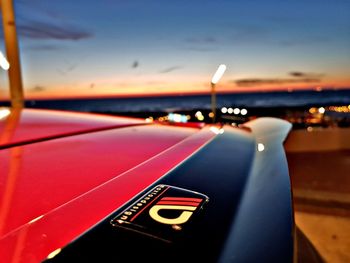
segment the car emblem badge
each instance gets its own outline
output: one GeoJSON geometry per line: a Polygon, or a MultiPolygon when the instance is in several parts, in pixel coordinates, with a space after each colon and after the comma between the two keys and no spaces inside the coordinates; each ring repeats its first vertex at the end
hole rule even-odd
{"type": "Polygon", "coordinates": [[[208,197],[202,194],[192,191],[167,185],[158,185],[129,206],[111,221],[112,226],[120,227],[135,231],[170,242],[182,233],[191,227],[195,223],[198,213],[203,210],[203,206],[209,201],[208,197]]]}

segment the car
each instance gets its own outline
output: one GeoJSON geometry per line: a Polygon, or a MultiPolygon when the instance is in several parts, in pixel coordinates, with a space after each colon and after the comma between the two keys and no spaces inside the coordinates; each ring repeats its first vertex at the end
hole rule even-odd
{"type": "Polygon", "coordinates": [[[3,262],[100,262],[144,261],[239,262],[292,262],[295,257],[295,239],[296,227],[294,221],[291,188],[283,143],[291,127],[291,123],[275,118],[260,118],[246,123],[240,127],[216,124],[190,123],[186,124],[149,122],[141,119],[59,111],[27,109],[17,110],[2,107],[0,126],[1,141],[0,159],[1,189],[1,230],[0,253],[3,262]]]}
{"type": "MultiPolygon", "coordinates": [[[[175,120],[161,122],[147,119],[43,109],[29,109],[24,107],[17,42],[12,2],[2,1],[2,11],[7,51],[11,63],[3,64],[6,59],[1,55],[2,67],[10,72],[12,107],[0,107],[0,262],[242,262],[302,262],[306,257],[308,262],[323,262],[305,235],[295,226],[294,217],[292,191],[283,144],[292,126],[289,122],[278,118],[264,117],[251,120],[236,127],[227,124],[194,122],[179,123],[175,120]]],[[[216,73],[211,83],[212,93],[212,117],[214,121],[216,110],[215,85],[220,77],[216,73]]],[[[226,68],[222,63],[217,71],[222,75],[226,68]]],[[[177,66],[161,71],[168,72],[181,67],[177,66]]],[[[131,68],[139,67],[137,60],[131,68]]],[[[37,86],[36,91],[44,89],[37,86]]]]}

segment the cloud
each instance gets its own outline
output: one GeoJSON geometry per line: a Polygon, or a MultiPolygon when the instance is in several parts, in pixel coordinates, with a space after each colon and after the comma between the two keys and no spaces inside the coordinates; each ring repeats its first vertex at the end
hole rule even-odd
{"type": "Polygon", "coordinates": [[[219,50],[217,48],[201,47],[190,47],[185,49],[188,49],[186,50],[201,52],[210,52],[219,50]]]}
{"type": "Polygon", "coordinates": [[[305,78],[321,78],[325,75],[324,74],[312,73],[308,73],[297,71],[291,71],[293,72],[289,72],[289,74],[290,76],[300,78],[298,77],[305,78]]]}
{"type": "Polygon", "coordinates": [[[180,69],[184,68],[181,66],[175,66],[167,68],[166,68],[158,72],[161,73],[167,73],[180,69]]]}
{"type": "Polygon", "coordinates": [[[30,21],[23,24],[18,24],[17,28],[20,35],[24,37],[35,39],[45,39],[68,40],[78,40],[90,38],[94,35],[92,33],[74,26],[51,24],[45,22],[35,21],[30,21]]]}
{"type": "Polygon", "coordinates": [[[217,41],[217,39],[213,37],[209,36],[205,37],[194,37],[186,38],[185,41],[190,43],[199,44],[209,44],[216,43],[217,41]]]}
{"type": "MultiPolygon", "coordinates": [[[[85,29],[78,25],[73,21],[71,21],[63,14],[53,13],[52,10],[42,7],[39,1],[32,1],[19,1],[18,4],[20,7],[16,13],[17,17],[16,18],[17,30],[20,37],[21,37],[39,40],[67,40],[76,41],[93,37],[93,32],[85,29]]],[[[1,29],[0,36],[3,39],[3,33],[1,29]]]]}
{"type": "Polygon", "coordinates": [[[35,92],[41,92],[46,90],[46,88],[42,86],[36,85],[38,86],[36,86],[31,89],[30,90],[30,91],[35,92]]]}
{"type": "Polygon", "coordinates": [[[321,81],[319,78],[291,78],[266,78],[268,79],[260,78],[248,78],[246,79],[241,79],[233,81],[238,86],[242,87],[246,87],[264,85],[276,85],[287,84],[306,83],[317,83],[321,81]]]}
{"type": "Polygon", "coordinates": [[[252,86],[267,85],[277,85],[286,84],[307,83],[316,83],[321,82],[321,78],[325,75],[321,73],[307,73],[300,71],[292,71],[287,74],[293,78],[250,78],[240,79],[232,81],[230,82],[236,83],[237,86],[246,87],[252,86]]]}
{"type": "Polygon", "coordinates": [[[46,51],[59,50],[63,48],[55,45],[48,44],[42,45],[38,44],[40,45],[36,45],[27,47],[29,49],[35,51],[46,51]]]}
{"type": "Polygon", "coordinates": [[[185,49],[193,51],[205,52],[209,51],[213,51],[219,42],[216,38],[210,36],[206,37],[198,36],[199,37],[194,37],[186,38],[185,41],[187,47],[185,47],[185,49]]]}
{"type": "Polygon", "coordinates": [[[266,42],[270,42],[271,40],[271,33],[270,29],[267,28],[259,25],[247,24],[241,24],[233,27],[231,35],[229,36],[230,40],[231,43],[236,44],[252,44],[266,42]]]}
{"type": "Polygon", "coordinates": [[[304,77],[305,75],[305,73],[301,72],[300,72],[294,71],[296,72],[291,72],[288,74],[294,77],[304,77]]]}
{"type": "Polygon", "coordinates": [[[63,68],[59,68],[55,69],[62,75],[65,75],[70,72],[74,70],[76,67],[77,69],[78,64],[73,64],[69,62],[65,61],[66,67],[62,69],[63,68]]]}
{"type": "Polygon", "coordinates": [[[309,45],[320,44],[320,43],[325,44],[326,44],[333,40],[332,39],[328,37],[324,36],[306,35],[308,36],[290,38],[285,40],[278,41],[278,43],[277,44],[283,47],[289,47],[309,45]]]}
{"type": "Polygon", "coordinates": [[[139,62],[136,60],[135,60],[132,65],[131,67],[133,68],[137,68],[139,66],[139,62]]]}

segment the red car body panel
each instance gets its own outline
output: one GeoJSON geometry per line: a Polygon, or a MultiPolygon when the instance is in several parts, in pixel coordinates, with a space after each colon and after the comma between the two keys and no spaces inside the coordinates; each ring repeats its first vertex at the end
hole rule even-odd
{"type": "Polygon", "coordinates": [[[160,178],[212,139],[216,135],[208,128],[199,129],[197,128],[173,127],[157,124],[137,126],[141,121],[132,119],[95,116],[90,117],[85,114],[62,114],[61,118],[57,112],[44,111],[41,117],[39,111],[24,111],[25,115],[13,130],[15,135],[10,142],[17,145],[0,150],[0,258],[5,262],[37,262],[43,260],[53,251],[60,248],[77,237],[160,178]],[[37,143],[37,138],[46,140],[37,143]],[[115,129],[110,129],[114,125],[115,129]]]}
{"type": "MultiPolygon", "coordinates": [[[[145,121],[139,119],[107,116],[95,114],[76,113],[50,110],[23,109],[25,110],[14,110],[7,116],[1,119],[0,120],[0,148],[9,147],[7,146],[27,143],[34,140],[36,141],[59,137],[97,130],[121,127],[130,125],[145,124],[145,121]]],[[[9,112],[8,108],[0,109],[0,110],[9,112]]]]}

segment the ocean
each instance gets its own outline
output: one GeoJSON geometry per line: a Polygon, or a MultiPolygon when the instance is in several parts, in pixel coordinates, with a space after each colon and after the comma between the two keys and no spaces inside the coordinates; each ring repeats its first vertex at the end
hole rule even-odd
{"type": "MultiPolygon", "coordinates": [[[[37,100],[30,100],[26,101],[26,107],[33,108],[39,108],[69,110],[88,112],[121,113],[126,112],[130,113],[137,112],[169,112],[185,110],[204,109],[210,109],[210,94],[206,95],[194,95],[172,96],[145,97],[125,98],[107,98],[63,99],[37,100]]],[[[344,90],[325,90],[320,92],[314,91],[275,92],[240,93],[222,94],[217,94],[217,107],[242,107],[253,108],[298,107],[313,106],[346,105],[350,104],[350,89],[344,90]]],[[[0,105],[8,105],[8,102],[0,102],[0,105]]]]}

